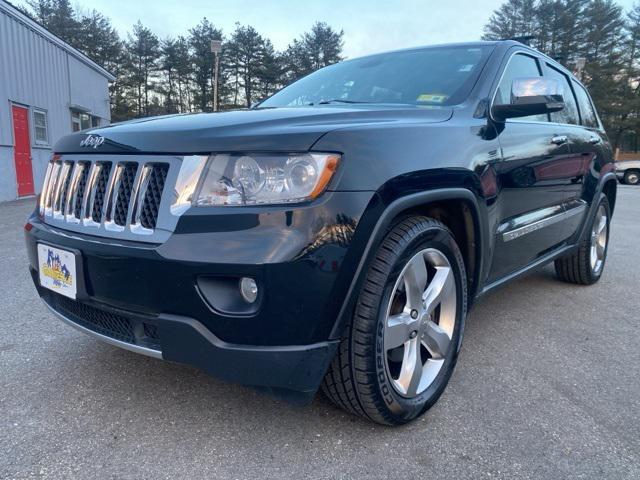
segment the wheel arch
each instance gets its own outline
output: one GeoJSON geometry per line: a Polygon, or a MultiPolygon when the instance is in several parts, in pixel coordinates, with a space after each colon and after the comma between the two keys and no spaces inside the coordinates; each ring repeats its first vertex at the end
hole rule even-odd
{"type": "MultiPolygon", "coordinates": [[[[614,177],[610,177],[603,183],[602,191],[606,196],[608,200],[610,208],[611,214],[613,214],[616,202],[617,194],[617,179],[614,177]]],[[[640,169],[638,172],[640,173],[640,169]]]]}
{"type": "Polygon", "coordinates": [[[396,199],[387,205],[373,228],[331,333],[330,339],[340,338],[351,317],[356,299],[368,267],[377,249],[388,232],[393,226],[407,216],[418,215],[428,216],[444,223],[451,231],[462,252],[467,274],[469,304],[471,304],[476,294],[481,289],[480,280],[484,267],[483,262],[487,257],[485,251],[488,247],[487,227],[488,223],[486,213],[474,192],[466,188],[443,188],[409,194],[396,199]]]}

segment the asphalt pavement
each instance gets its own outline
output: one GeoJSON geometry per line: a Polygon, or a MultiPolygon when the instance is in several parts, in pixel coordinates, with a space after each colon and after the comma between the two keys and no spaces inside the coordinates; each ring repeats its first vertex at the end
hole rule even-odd
{"type": "Polygon", "coordinates": [[[193,368],[152,359],[106,345],[59,322],[42,305],[29,278],[21,228],[34,200],[0,204],[0,478],[82,479],[267,478],[323,479],[384,478],[489,478],[548,479],[573,478],[640,479],[640,187],[619,187],[619,199],[613,221],[609,255],[602,281],[589,288],[557,282],[550,266],[483,298],[471,312],[457,369],[441,400],[422,419],[402,428],[381,427],[342,412],[320,394],[309,407],[293,407],[241,386],[225,383],[193,368]]]}

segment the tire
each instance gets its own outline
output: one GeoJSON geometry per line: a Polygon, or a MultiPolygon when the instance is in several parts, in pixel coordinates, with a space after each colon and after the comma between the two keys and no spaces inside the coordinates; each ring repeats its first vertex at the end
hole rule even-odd
{"type": "Polygon", "coordinates": [[[443,392],[453,372],[461,345],[467,304],[467,280],[462,256],[452,234],[445,225],[435,220],[420,216],[412,216],[399,221],[386,235],[369,266],[355,306],[353,318],[322,384],[323,391],[335,404],[352,413],[381,424],[400,425],[415,419],[431,407],[443,392]],[[418,287],[426,282],[426,289],[418,287]]]}
{"type": "Polygon", "coordinates": [[[598,204],[594,218],[590,222],[585,237],[581,241],[577,250],[570,254],[555,261],[555,269],[557,277],[565,282],[584,285],[590,285],[595,283],[601,278],[605,265],[609,242],[610,222],[611,216],[609,204],[606,196],[602,195],[598,204]],[[595,248],[596,261],[592,260],[595,248]],[[604,224],[602,218],[604,214],[604,224]]]}
{"type": "Polygon", "coordinates": [[[638,185],[640,182],[640,172],[636,170],[630,170],[625,172],[624,177],[624,183],[630,185],[638,185]]]}

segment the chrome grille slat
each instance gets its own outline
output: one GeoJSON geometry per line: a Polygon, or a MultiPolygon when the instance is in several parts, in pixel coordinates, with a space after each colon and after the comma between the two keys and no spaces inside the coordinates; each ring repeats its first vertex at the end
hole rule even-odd
{"type": "Polygon", "coordinates": [[[46,172],[42,191],[40,196],[39,203],[39,209],[40,215],[44,215],[47,199],[52,173],[54,165],[54,162],[49,162],[46,172]]]}
{"type": "Polygon", "coordinates": [[[91,210],[90,207],[92,200],[94,192],[96,181],[97,176],[101,167],[99,163],[92,163],[89,173],[89,178],[87,184],[85,188],[84,197],[82,201],[82,205],[80,215],[81,220],[85,225],[89,223],[90,215],[91,210]]]}
{"type": "Polygon", "coordinates": [[[76,162],[73,167],[70,177],[71,178],[67,193],[64,207],[65,219],[68,221],[76,221],[74,214],[75,208],[75,202],[78,184],[82,170],[83,166],[81,162],[76,162]]]}
{"type": "Polygon", "coordinates": [[[130,218],[131,218],[130,224],[139,228],[140,224],[140,219],[142,207],[142,204],[146,195],[151,173],[153,169],[153,165],[147,164],[143,168],[135,188],[135,195],[132,194],[133,206],[130,218]]]}
{"type": "Polygon", "coordinates": [[[67,200],[69,195],[69,190],[71,186],[71,181],[73,173],[74,164],[69,162],[65,162],[66,170],[63,172],[64,178],[61,190],[59,204],[59,210],[61,215],[65,215],[66,211],[67,200]]]}
{"type": "Polygon", "coordinates": [[[68,162],[64,162],[61,166],[60,172],[57,180],[54,194],[53,199],[53,203],[52,207],[54,216],[58,216],[62,215],[61,209],[62,205],[61,206],[62,201],[63,191],[67,185],[67,179],[70,172],[71,164],[68,162]]]}
{"type": "Polygon", "coordinates": [[[73,154],[54,157],[48,164],[39,205],[39,212],[46,223],[81,233],[86,232],[93,235],[134,240],[141,235],[145,235],[145,241],[155,241],[166,238],[177,220],[171,209],[171,202],[175,200],[175,189],[164,186],[169,180],[175,184],[182,159],[178,157],[138,157],[131,155],[95,156],[95,159],[73,154]]]}
{"type": "Polygon", "coordinates": [[[116,167],[115,173],[112,179],[109,191],[108,203],[107,207],[106,216],[107,224],[113,224],[113,220],[115,207],[117,200],[122,174],[124,167],[122,164],[118,164],[116,167]]]}
{"type": "Polygon", "coordinates": [[[45,215],[52,215],[53,207],[52,209],[53,199],[54,194],[58,181],[60,172],[61,164],[60,162],[53,162],[53,166],[46,194],[45,207],[45,215]]]}

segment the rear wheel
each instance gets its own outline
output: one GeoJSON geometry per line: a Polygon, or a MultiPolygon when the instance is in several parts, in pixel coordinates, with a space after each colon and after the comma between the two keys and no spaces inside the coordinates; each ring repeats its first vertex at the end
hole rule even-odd
{"type": "Polygon", "coordinates": [[[554,262],[557,276],[563,281],[577,284],[590,285],[600,280],[604,267],[608,248],[610,217],[610,208],[606,197],[602,196],[588,230],[589,234],[584,238],[575,252],[554,262]]]}
{"type": "Polygon", "coordinates": [[[351,412],[380,423],[394,425],[403,424],[419,416],[434,404],[443,391],[453,371],[461,343],[466,309],[466,278],[462,256],[449,230],[441,223],[425,217],[410,217],[397,224],[385,238],[370,266],[358,299],[353,320],[323,383],[323,390],[333,402],[351,412]]]}
{"type": "Polygon", "coordinates": [[[625,172],[624,177],[624,183],[631,185],[637,185],[640,181],[640,173],[639,171],[631,170],[633,171],[629,171],[625,172]]]}

